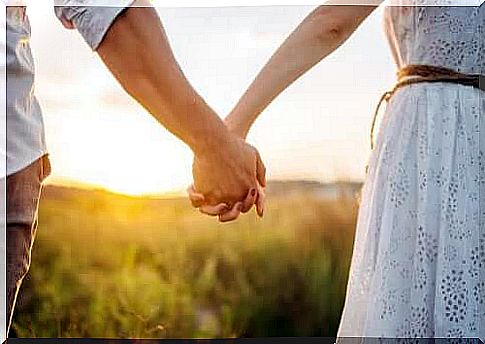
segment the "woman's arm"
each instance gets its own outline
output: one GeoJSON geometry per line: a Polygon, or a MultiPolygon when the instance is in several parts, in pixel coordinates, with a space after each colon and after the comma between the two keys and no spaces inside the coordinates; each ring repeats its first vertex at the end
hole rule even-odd
{"type": "Polygon", "coordinates": [[[307,16],[304,20],[279,48],[260,72],[225,121],[230,130],[242,137],[246,136],[252,124],[263,110],[285,89],[301,76],[344,43],[360,24],[378,6],[379,0],[375,5],[330,5],[331,2],[319,7],[307,16]]]}

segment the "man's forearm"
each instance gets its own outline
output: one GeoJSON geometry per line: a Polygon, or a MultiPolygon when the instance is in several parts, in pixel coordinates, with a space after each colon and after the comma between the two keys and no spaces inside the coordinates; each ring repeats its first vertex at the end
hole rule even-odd
{"type": "Polygon", "coordinates": [[[152,7],[139,8],[131,7],[118,17],[109,30],[97,51],[104,62],[126,91],[151,113],[156,119],[170,131],[190,146],[194,152],[206,150],[224,143],[229,136],[224,124],[214,112],[197,93],[185,77],[174,57],[164,30],[156,11],[152,7]]]}

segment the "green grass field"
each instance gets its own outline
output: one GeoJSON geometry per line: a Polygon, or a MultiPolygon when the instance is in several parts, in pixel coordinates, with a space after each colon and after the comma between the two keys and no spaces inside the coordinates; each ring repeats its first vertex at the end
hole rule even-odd
{"type": "Polygon", "coordinates": [[[87,191],[49,186],[45,190],[40,209],[38,231],[31,270],[24,283],[14,321],[14,328],[19,337],[106,337],[129,338],[195,338],[277,336],[335,336],[344,299],[356,219],[357,205],[354,199],[322,200],[305,193],[292,193],[291,197],[269,196],[265,219],[259,220],[253,212],[234,223],[222,225],[191,208],[186,199],[159,200],[121,196],[101,191],[87,191]]]}

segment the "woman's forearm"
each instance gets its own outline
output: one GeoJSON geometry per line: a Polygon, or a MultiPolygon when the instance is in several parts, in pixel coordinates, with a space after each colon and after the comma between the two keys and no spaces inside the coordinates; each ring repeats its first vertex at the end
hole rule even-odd
{"type": "Polygon", "coordinates": [[[260,72],[232,111],[226,119],[226,123],[230,129],[245,138],[251,126],[262,111],[285,89],[301,76],[344,43],[366,17],[377,7],[375,6],[337,6],[325,5],[319,7],[307,16],[304,20],[279,48],[260,72]]]}

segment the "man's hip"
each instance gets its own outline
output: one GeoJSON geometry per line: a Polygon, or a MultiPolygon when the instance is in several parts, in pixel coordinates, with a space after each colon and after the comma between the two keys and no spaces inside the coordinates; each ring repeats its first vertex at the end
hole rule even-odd
{"type": "Polygon", "coordinates": [[[18,172],[10,175],[4,181],[6,188],[6,207],[5,211],[6,217],[6,256],[7,260],[6,271],[7,316],[6,320],[7,331],[9,329],[16,300],[22,281],[29,269],[31,258],[31,252],[37,228],[37,217],[39,200],[43,181],[50,173],[50,163],[46,154],[18,172]]]}

